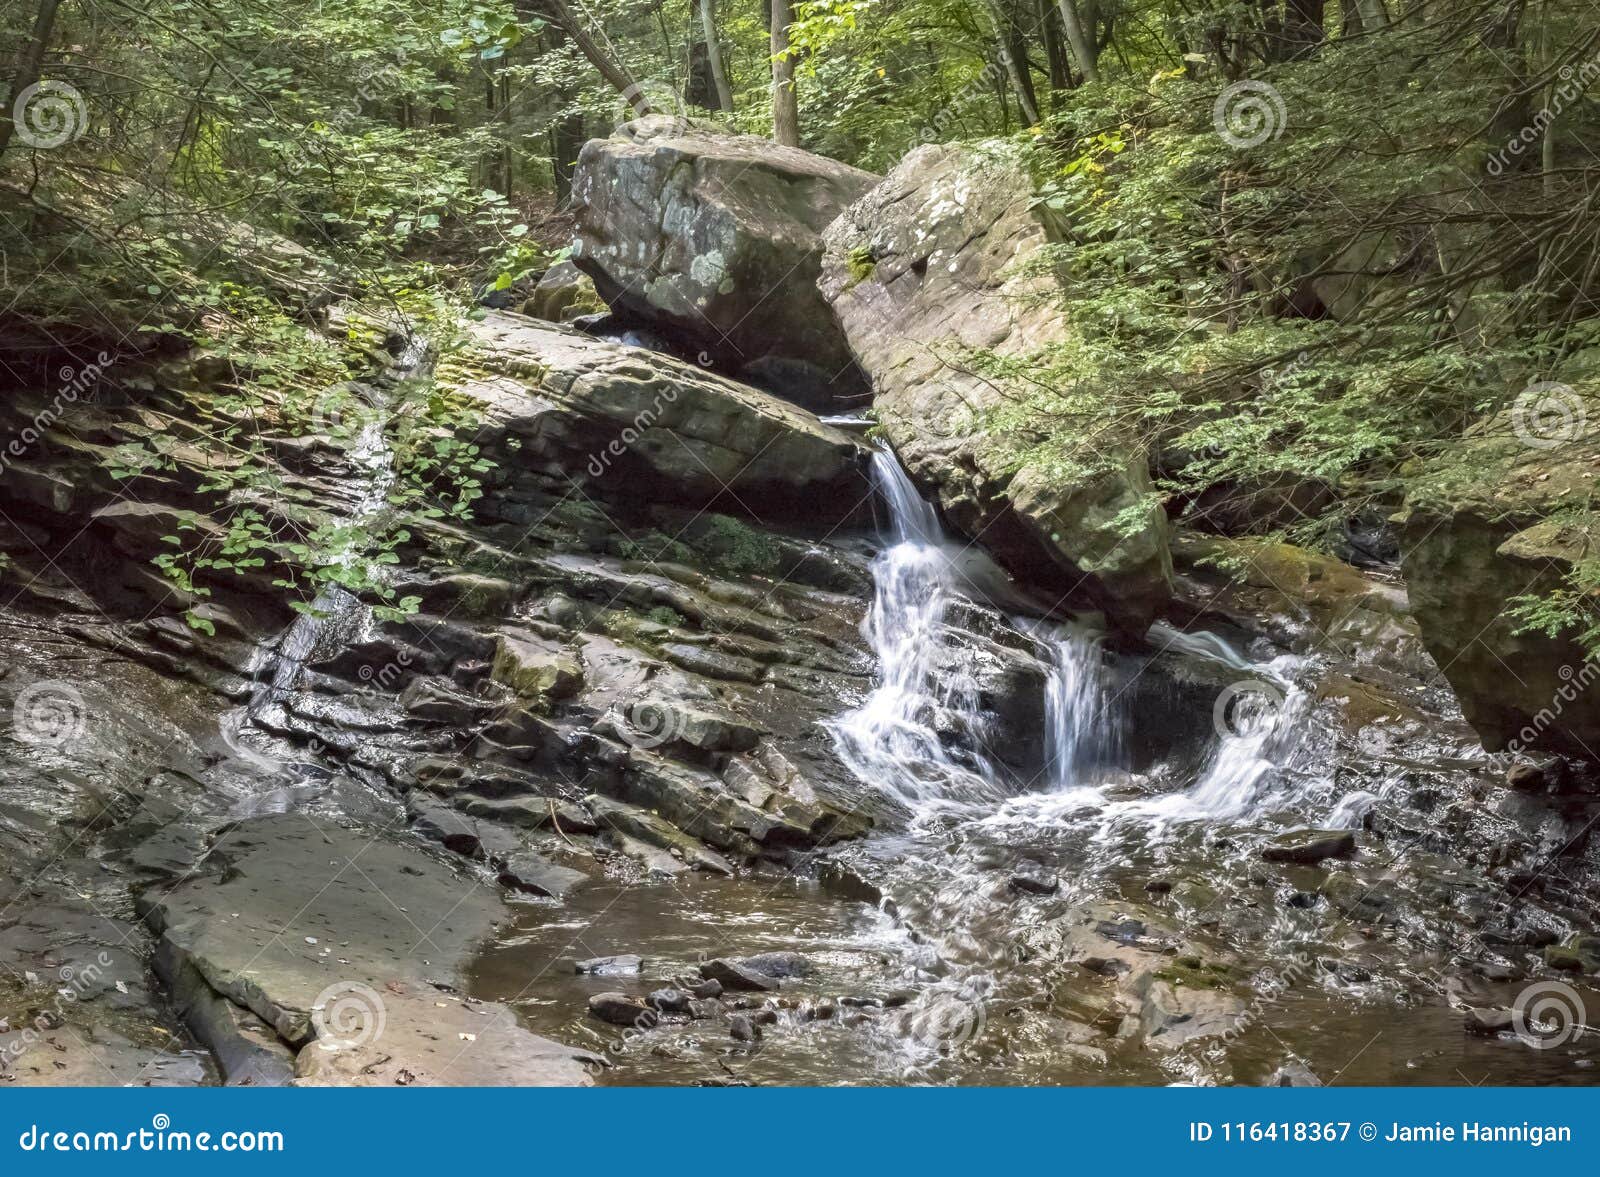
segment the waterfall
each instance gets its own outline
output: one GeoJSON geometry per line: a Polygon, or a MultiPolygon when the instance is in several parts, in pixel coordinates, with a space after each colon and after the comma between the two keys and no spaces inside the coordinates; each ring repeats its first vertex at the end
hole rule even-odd
{"type": "Polygon", "coordinates": [[[878,682],[861,706],[836,718],[830,726],[839,754],[857,776],[913,805],[936,800],[968,800],[1000,796],[997,771],[981,753],[954,754],[935,727],[943,715],[956,726],[980,731],[983,722],[975,694],[951,657],[946,614],[961,578],[956,562],[960,551],[947,541],[933,506],[921,497],[894,455],[880,451],[872,457],[873,482],[888,510],[888,526],[882,530],[886,546],[871,564],[876,592],[863,631],[880,664],[878,682]]]}
{"type": "Polygon", "coordinates": [[[1019,627],[1028,629],[1046,643],[1051,655],[1051,671],[1045,695],[1044,778],[1048,790],[1058,791],[1082,785],[1092,770],[1118,766],[1122,762],[1121,728],[1107,678],[1100,636],[1078,625],[1055,628],[1018,618],[1019,627]]]}
{"type": "Polygon", "coordinates": [[[842,760],[864,782],[883,789],[917,810],[934,805],[979,805],[1048,822],[1071,810],[1096,809],[1107,830],[1127,824],[1156,829],[1180,823],[1236,821],[1289,801],[1284,770],[1304,737],[1311,700],[1293,681],[1302,660],[1288,655],[1267,663],[1252,663],[1216,634],[1182,632],[1160,623],[1151,633],[1155,644],[1241,672],[1217,700],[1216,743],[1190,785],[1173,791],[1130,797],[1105,792],[1105,785],[1126,783],[1123,723],[1100,635],[1080,625],[1013,616],[1011,622],[1043,648],[1051,666],[1044,691],[1043,775],[1019,797],[1017,783],[981,751],[987,716],[965,668],[972,658],[971,637],[946,621],[953,603],[963,597],[992,601],[987,574],[975,578],[973,549],[948,538],[931,503],[923,499],[893,454],[878,451],[871,460],[874,484],[888,514],[880,530],[884,546],[872,563],[875,594],[862,631],[879,662],[878,681],[862,703],[828,725],[842,760]]]}
{"type": "MultiPolygon", "coordinates": [[[[359,526],[384,511],[396,478],[394,451],[387,434],[388,416],[394,400],[403,395],[407,383],[421,371],[427,356],[426,341],[410,336],[403,351],[376,383],[383,390],[383,403],[365,405],[360,428],[348,451],[348,458],[357,472],[357,493],[342,542],[329,563],[339,568],[354,569],[365,556],[359,549],[359,526]]],[[[251,671],[258,672],[270,666],[270,682],[257,688],[247,710],[256,715],[264,705],[280,699],[297,684],[307,662],[319,652],[327,653],[359,636],[369,619],[369,611],[359,598],[336,583],[324,583],[308,609],[300,613],[271,647],[258,649],[251,671]]]]}

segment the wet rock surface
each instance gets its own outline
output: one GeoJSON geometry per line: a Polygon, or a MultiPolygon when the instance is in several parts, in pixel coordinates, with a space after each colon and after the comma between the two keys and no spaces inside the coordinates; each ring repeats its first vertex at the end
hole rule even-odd
{"type": "MultiPolygon", "coordinates": [[[[394,575],[418,611],[386,621],[356,596],[329,595],[313,625],[298,621],[266,575],[217,581],[211,598],[189,598],[147,565],[180,510],[209,511],[202,457],[177,444],[171,467],[111,483],[84,450],[166,426],[143,402],[88,404],[27,475],[1,477],[0,629],[12,654],[0,686],[0,1083],[881,1082],[1346,1082],[1587,1082],[1595,1043],[1579,1034],[1536,1049],[1505,1018],[1534,983],[1559,982],[1597,1009],[1595,798],[1554,763],[1507,779],[1433,678],[1408,674],[1400,645],[1327,644],[1306,636],[1344,601],[1391,620],[1392,592],[1297,560],[1270,618],[1254,598],[1197,599],[1141,647],[1025,617],[1026,595],[949,565],[940,583],[941,609],[862,634],[890,541],[836,513],[744,512],[733,499],[702,502],[653,455],[650,478],[589,474],[577,494],[557,456],[577,453],[561,417],[601,431],[631,428],[637,397],[594,415],[570,399],[535,413],[551,348],[578,348],[577,374],[634,362],[545,331],[490,379],[519,407],[504,414],[489,397],[483,442],[499,463],[471,522],[420,521],[394,575]],[[837,725],[884,702],[877,640],[898,631],[929,651],[929,678],[868,734],[913,730],[927,757],[904,789],[850,770],[837,725]],[[1242,683],[1269,704],[1237,713],[1217,704],[1242,683]],[[1281,855],[1312,830],[1321,851],[1281,855]]],[[[780,462],[761,477],[800,480],[791,507],[855,466],[857,444],[716,384],[711,408],[794,440],[809,475],[780,462]]],[[[284,448],[283,480],[341,511],[361,502],[359,469],[339,453],[284,448]]],[[[663,453],[693,427],[680,421],[647,426],[663,453]]],[[[640,381],[679,380],[652,360],[640,381]]]]}
{"type": "Polygon", "coordinates": [[[1456,467],[1418,483],[1406,503],[1403,564],[1421,634],[1485,746],[1497,752],[1512,744],[1520,752],[1554,752],[1593,761],[1600,744],[1600,695],[1590,689],[1598,673],[1569,631],[1553,634],[1520,625],[1512,605],[1523,595],[1544,596],[1565,586],[1575,564],[1592,548],[1596,523],[1590,506],[1600,452],[1600,434],[1581,412],[1572,430],[1547,445],[1525,444],[1508,412],[1504,418],[1480,423],[1460,444],[1456,467]]]}

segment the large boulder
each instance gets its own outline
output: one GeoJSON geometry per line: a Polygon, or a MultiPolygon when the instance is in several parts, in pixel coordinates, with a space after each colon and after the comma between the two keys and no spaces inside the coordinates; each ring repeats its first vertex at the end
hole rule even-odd
{"type": "Polygon", "coordinates": [[[572,185],[576,226],[573,261],[593,278],[601,297],[617,311],[645,319],[707,353],[717,364],[820,410],[865,389],[840,329],[816,288],[821,231],[847,206],[879,181],[873,174],[759,137],[729,134],[659,115],[625,124],[608,139],[590,140],[580,153],[572,185]]]}
{"type": "Polygon", "coordinates": [[[492,313],[471,327],[469,347],[440,365],[440,381],[474,403],[483,427],[471,427],[505,479],[529,468],[558,478],[600,483],[633,496],[702,508],[718,502],[765,515],[801,515],[810,520],[838,521],[855,513],[869,496],[864,446],[856,439],[786,401],[662,355],[593,338],[519,316],[492,313]]]}
{"type": "Polygon", "coordinates": [[[1523,632],[1512,608],[1516,598],[1563,590],[1576,561],[1592,559],[1600,529],[1590,505],[1600,468],[1600,385],[1572,385],[1543,393],[1557,415],[1566,407],[1567,421],[1546,437],[1538,420],[1514,410],[1481,423],[1437,472],[1418,481],[1407,500],[1402,538],[1403,563],[1412,609],[1427,648],[1459,698],[1464,714],[1490,751],[1553,751],[1591,760],[1600,755],[1600,664],[1590,661],[1569,630],[1554,636],[1538,631],[1523,632]]]}
{"type": "Polygon", "coordinates": [[[833,306],[857,358],[872,380],[882,430],[917,483],[935,495],[948,521],[986,546],[1011,570],[1100,607],[1121,629],[1141,633],[1171,596],[1171,567],[1164,515],[1153,496],[1143,447],[1124,439],[1087,435],[1071,444],[1073,461],[1046,461],[1030,456],[1047,436],[1036,423],[998,420],[1024,389],[972,370],[966,360],[975,350],[1019,358],[1069,338],[1053,277],[1025,264],[1052,237],[1042,214],[1033,207],[1030,178],[1019,162],[1002,151],[944,145],[921,147],[826,230],[821,289],[833,306]]]}

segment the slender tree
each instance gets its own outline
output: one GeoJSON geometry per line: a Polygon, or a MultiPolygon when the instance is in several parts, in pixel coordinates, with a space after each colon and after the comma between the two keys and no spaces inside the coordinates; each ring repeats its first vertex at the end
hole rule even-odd
{"type": "Polygon", "coordinates": [[[1081,18],[1075,0],[1057,0],[1065,34],[1084,80],[1089,83],[1099,80],[1098,56],[1087,30],[1081,18]]]}
{"type": "Polygon", "coordinates": [[[800,142],[798,108],[794,79],[795,63],[789,52],[789,26],[792,21],[792,10],[790,0],[771,0],[771,30],[773,135],[777,143],[790,146],[798,146],[800,142]]]}
{"type": "Polygon", "coordinates": [[[698,6],[707,55],[713,79],[719,110],[731,113],[734,109],[734,100],[723,57],[716,22],[716,0],[699,0],[698,6]]]}
{"type": "Polygon", "coordinates": [[[989,6],[1000,44],[999,50],[1010,82],[1024,119],[1030,126],[1039,123],[1038,105],[1029,72],[1025,42],[1015,22],[1000,0],[990,0],[989,6]]]}
{"type": "Polygon", "coordinates": [[[520,3],[540,16],[552,20],[561,28],[606,81],[628,101],[634,113],[642,116],[655,112],[648,98],[623,62],[593,38],[582,23],[563,0],[520,0],[520,3]]]}
{"type": "Polygon", "coordinates": [[[41,0],[31,34],[19,53],[10,93],[0,111],[0,155],[5,152],[15,131],[14,117],[16,101],[23,92],[38,82],[44,56],[54,24],[60,0],[41,0]]]}

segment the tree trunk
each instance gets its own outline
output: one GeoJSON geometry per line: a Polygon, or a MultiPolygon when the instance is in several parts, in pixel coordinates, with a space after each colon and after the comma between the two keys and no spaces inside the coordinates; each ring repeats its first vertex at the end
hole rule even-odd
{"type": "Polygon", "coordinates": [[[1326,0],[1287,0],[1283,32],[1285,55],[1291,59],[1308,56],[1325,38],[1325,14],[1326,0]]]}
{"type": "Polygon", "coordinates": [[[789,44],[788,27],[792,20],[791,0],[771,0],[771,26],[773,137],[780,145],[799,146],[800,140],[797,96],[794,81],[795,60],[788,54],[789,44]]]}
{"type": "Polygon", "coordinates": [[[1363,28],[1366,32],[1371,33],[1386,27],[1389,22],[1387,10],[1382,0],[1354,0],[1360,9],[1363,28]]]}
{"type": "Polygon", "coordinates": [[[1038,0],[1038,23],[1043,34],[1051,91],[1056,94],[1071,88],[1071,78],[1065,46],[1062,38],[1058,14],[1049,0],[1038,0]]]}
{"type": "Polygon", "coordinates": [[[999,53],[1023,118],[1028,125],[1036,125],[1039,121],[1037,102],[1029,75],[1024,46],[1000,0],[990,0],[988,5],[999,43],[999,53]]]}
{"type": "Polygon", "coordinates": [[[571,197],[571,183],[577,157],[585,141],[584,121],[582,114],[573,114],[559,120],[550,129],[552,174],[557,198],[563,204],[571,197]]]}
{"type": "Polygon", "coordinates": [[[733,97],[723,58],[717,31],[715,9],[716,0],[699,0],[698,8],[710,67],[714,82],[719,110],[730,113],[734,111],[733,97]]]}
{"type": "Polygon", "coordinates": [[[1097,57],[1080,17],[1075,0],[1057,0],[1065,34],[1085,81],[1094,82],[1099,80],[1097,57]]]}
{"type": "Polygon", "coordinates": [[[519,6],[551,20],[562,29],[607,82],[627,100],[634,113],[641,116],[654,113],[654,109],[625,65],[609,53],[592,37],[563,0],[520,0],[519,6]]]}
{"type": "Polygon", "coordinates": [[[0,155],[5,152],[15,131],[14,116],[18,99],[23,92],[38,82],[45,52],[49,41],[60,0],[41,0],[31,35],[19,54],[10,92],[0,112],[0,155]]]}

